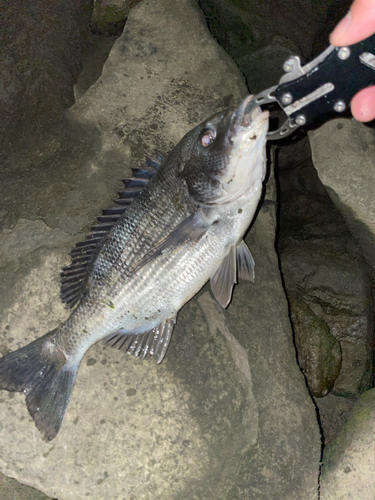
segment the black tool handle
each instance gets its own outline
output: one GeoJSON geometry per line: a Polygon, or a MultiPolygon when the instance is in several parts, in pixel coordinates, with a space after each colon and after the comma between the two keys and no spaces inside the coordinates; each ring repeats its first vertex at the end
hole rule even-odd
{"type": "Polygon", "coordinates": [[[311,123],[316,119],[330,112],[340,113],[349,105],[352,97],[360,90],[371,85],[375,85],[375,34],[365,40],[345,48],[337,47],[322,61],[312,68],[305,74],[293,80],[279,85],[275,91],[275,97],[286,113],[300,125],[311,123]],[[332,85],[334,89],[315,99],[312,93],[327,83],[332,85]],[[311,103],[306,97],[311,96],[311,103]],[[363,58],[370,62],[365,63],[363,58]],[[307,100],[307,104],[303,105],[307,100]]]}

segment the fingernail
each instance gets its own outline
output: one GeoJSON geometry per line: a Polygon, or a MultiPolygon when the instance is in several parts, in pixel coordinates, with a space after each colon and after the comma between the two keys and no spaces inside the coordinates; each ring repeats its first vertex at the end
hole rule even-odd
{"type": "Polygon", "coordinates": [[[349,11],[346,16],[342,19],[333,31],[330,36],[331,44],[332,42],[335,46],[339,43],[341,38],[345,35],[349,28],[351,24],[352,20],[351,12],[349,11]]]}

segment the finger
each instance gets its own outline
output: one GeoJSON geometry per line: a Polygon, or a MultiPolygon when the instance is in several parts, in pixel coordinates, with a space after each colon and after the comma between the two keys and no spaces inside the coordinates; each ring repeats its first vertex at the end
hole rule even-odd
{"type": "Polygon", "coordinates": [[[375,86],[371,86],[360,91],[354,96],[351,102],[351,111],[354,118],[358,120],[363,122],[367,122],[375,119],[375,86]]]}
{"type": "Polygon", "coordinates": [[[330,43],[337,46],[350,45],[365,39],[374,33],[375,33],[375,0],[355,0],[348,14],[343,18],[330,35],[330,43]]]}

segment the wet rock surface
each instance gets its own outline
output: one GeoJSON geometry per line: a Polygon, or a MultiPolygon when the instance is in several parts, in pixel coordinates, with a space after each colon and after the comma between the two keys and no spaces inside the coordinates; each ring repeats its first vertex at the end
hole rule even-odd
{"type": "MultiPolygon", "coordinates": [[[[135,359],[100,345],[93,346],[83,360],[66,418],[57,439],[45,444],[28,415],[22,394],[1,393],[0,464],[2,471],[61,500],[116,498],[143,499],[275,499],[317,499],[320,437],[315,410],[296,362],[286,300],[281,282],[274,245],[276,222],[275,188],[271,176],[264,204],[247,239],[256,262],[256,283],[241,283],[236,287],[232,303],[227,311],[220,310],[206,288],[181,311],[168,354],[162,365],[135,359]]],[[[247,92],[236,66],[212,38],[194,1],[177,2],[148,0],[132,10],[123,34],[114,45],[99,81],[86,92],[69,111],[63,121],[30,150],[8,157],[5,181],[0,187],[3,213],[1,288],[2,304],[0,314],[0,353],[11,351],[50,330],[69,315],[58,299],[58,272],[68,260],[67,253],[101,209],[110,205],[120,179],[130,173],[130,167],[143,163],[144,154],[158,150],[167,152],[192,126],[213,113],[238,102],[247,92]]]]}

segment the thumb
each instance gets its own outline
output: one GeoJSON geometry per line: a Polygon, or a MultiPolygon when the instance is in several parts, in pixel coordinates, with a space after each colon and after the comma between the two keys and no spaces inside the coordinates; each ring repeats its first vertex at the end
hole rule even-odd
{"type": "Polygon", "coordinates": [[[355,0],[348,13],[339,23],[330,35],[330,44],[338,46],[351,45],[365,39],[374,33],[375,33],[375,0],[355,0]]]}

